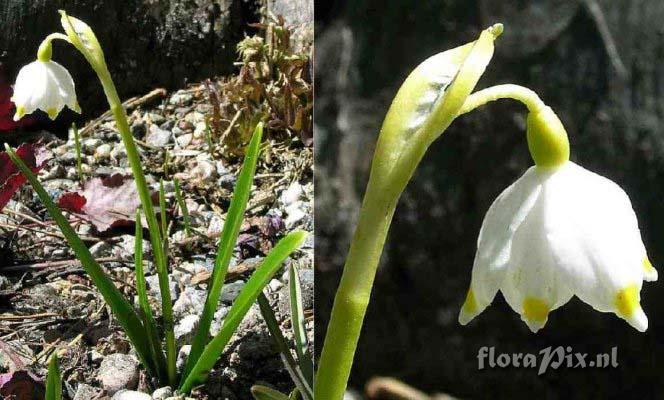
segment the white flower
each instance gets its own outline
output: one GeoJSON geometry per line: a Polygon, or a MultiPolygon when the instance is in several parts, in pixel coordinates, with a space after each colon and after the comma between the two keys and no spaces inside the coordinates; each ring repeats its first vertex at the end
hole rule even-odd
{"type": "Polygon", "coordinates": [[[471,285],[459,316],[459,322],[464,325],[486,308],[500,289],[509,305],[519,314],[534,333],[545,325],[549,312],[563,305],[574,295],[601,312],[613,312],[640,331],[647,330],[648,320],[640,305],[640,291],[643,280],[652,281],[657,280],[657,273],[648,259],[641,237],[636,217],[627,194],[612,181],[568,161],[557,168],[532,167],[495,200],[484,219],[478,241],[478,248],[473,267],[471,285]]]}
{"type": "Polygon", "coordinates": [[[37,60],[25,66],[19,71],[14,88],[14,93],[12,99],[16,106],[16,113],[13,119],[18,120],[25,115],[33,112],[38,109],[45,111],[52,120],[56,117],[65,105],[75,111],[80,113],[80,108],[77,101],[73,79],[67,70],[59,64],[53,61],[41,61],[37,60]]]}

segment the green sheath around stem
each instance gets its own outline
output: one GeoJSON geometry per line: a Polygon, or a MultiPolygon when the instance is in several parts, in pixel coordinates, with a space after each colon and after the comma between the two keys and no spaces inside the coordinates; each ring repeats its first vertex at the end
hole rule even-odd
{"type": "Polygon", "coordinates": [[[315,382],[315,398],[334,400],[343,398],[354,355],[370,296],[375,274],[396,205],[396,200],[386,202],[380,195],[383,191],[371,189],[371,184],[367,190],[350,250],[344,267],[344,271],[335,298],[331,316],[315,382]]]}

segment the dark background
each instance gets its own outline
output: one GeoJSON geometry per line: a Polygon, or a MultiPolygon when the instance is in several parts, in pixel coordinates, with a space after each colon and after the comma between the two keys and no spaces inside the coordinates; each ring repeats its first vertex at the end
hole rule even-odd
{"type": "MultiPolygon", "coordinates": [[[[503,22],[506,30],[496,43],[496,53],[477,88],[503,83],[517,83],[535,90],[559,115],[570,134],[572,160],[619,183],[631,197],[654,266],[664,265],[664,76],[664,3],[654,0],[618,1],[607,0],[587,1],[454,1],[358,0],[350,2],[324,0],[316,3],[316,288],[317,349],[321,348],[334,293],[354,226],[378,130],[391,100],[408,73],[426,57],[475,39],[482,29],[496,22],[503,22]]],[[[612,314],[598,313],[577,298],[551,314],[547,326],[535,336],[500,296],[466,328],[457,324],[457,315],[469,284],[476,240],[483,217],[494,198],[532,164],[526,147],[524,106],[506,100],[486,106],[455,121],[442,138],[432,145],[401,199],[391,229],[358,348],[350,385],[359,390],[372,375],[392,375],[428,392],[444,392],[464,398],[518,399],[663,398],[664,348],[664,292],[661,282],[643,284],[642,303],[651,325],[643,335],[612,314]],[[557,369],[540,376],[528,369],[477,370],[477,352],[481,346],[495,346],[497,353],[537,353],[546,346],[570,345],[577,352],[602,353],[618,346],[618,369],[557,369]]]]}

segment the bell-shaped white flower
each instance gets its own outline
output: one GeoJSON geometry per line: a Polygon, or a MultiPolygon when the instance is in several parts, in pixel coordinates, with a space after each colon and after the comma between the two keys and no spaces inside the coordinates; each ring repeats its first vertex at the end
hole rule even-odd
{"type": "Polygon", "coordinates": [[[25,66],[19,71],[14,88],[14,93],[12,99],[16,106],[14,120],[18,120],[25,115],[33,112],[38,109],[46,112],[53,120],[65,106],[79,113],[80,109],[77,101],[74,82],[70,74],[63,66],[53,61],[43,61],[37,60],[25,66]]]}
{"type": "Polygon", "coordinates": [[[509,305],[519,314],[534,333],[545,325],[549,312],[563,305],[574,295],[601,312],[613,312],[641,332],[647,330],[648,320],[640,305],[640,291],[643,280],[652,281],[657,280],[657,273],[648,259],[641,237],[636,217],[627,195],[616,183],[568,161],[556,168],[532,167],[495,200],[484,219],[478,241],[478,248],[473,267],[471,285],[459,316],[459,322],[464,325],[485,309],[500,289],[509,305]]]}

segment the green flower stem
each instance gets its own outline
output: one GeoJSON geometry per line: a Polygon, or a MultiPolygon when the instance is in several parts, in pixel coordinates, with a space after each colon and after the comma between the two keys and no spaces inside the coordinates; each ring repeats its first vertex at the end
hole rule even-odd
{"type": "Polygon", "coordinates": [[[527,88],[512,84],[505,84],[491,87],[474,93],[467,97],[463,105],[457,115],[465,114],[486,103],[500,99],[513,99],[521,102],[528,108],[527,129],[527,138],[529,150],[532,158],[537,166],[548,168],[556,168],[568,161],[570,154],[569,140],[565,129],[560,120],[550,107],[546,106],[535,92],[527,88]]]}
{"type": "Polygon", "coordinates": [[[370,296],[378,264],[396,205],[396,198],[386,199],[384,192],[370,183],[364,199],[357,226],[346,262],[340,284],[337,291],[318,368],[315,384],[315,399],[338,400],[343,398],[353,361],[354,355],[370,296]]]}
{"type": "Polygon", "coordinates": [[[162,239],[159,233],[160,228],[155,215],[152,199],[141,164],[139,153],[132,136],[125,112],[113,81],[105,64],[91,63],[96,72],[102,85],[122,139],[137,187],[149,230],[151,243],[158,274],[162,301],[162,308],[163,328],[165,333],[168,381],[171,386],[177,385],[177,377],[176,362],[177,358],[174,331],[173,315],[165,253],[162,239]]]}
{"type": "Polygon", "coordinates": [[[468,96],[465,101],[461,109],[457,115],[461,115],[469,112],[489,102],[507,98],[519,101],[525,105],[530,112],[536,112],[545,107],[544,103],[535,92],[527,88],[513,84],[503,84],[490,87],[486,89],[480,90],[468,96]]]}
{"type": "Polygon", "coordinates": [[[63,40],[69,42],[69,38],[65,35],[61,33],[52,33],[45,38],[41,43],[38,49],[37,56],[38,61],[46,62],[51,61],[52,55],[52,40],[57,39],[63,40]]]}

